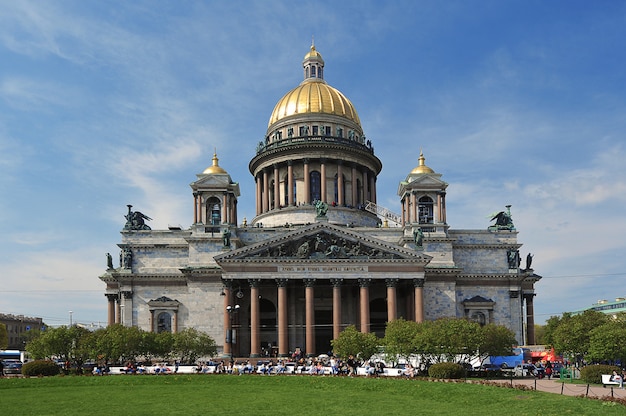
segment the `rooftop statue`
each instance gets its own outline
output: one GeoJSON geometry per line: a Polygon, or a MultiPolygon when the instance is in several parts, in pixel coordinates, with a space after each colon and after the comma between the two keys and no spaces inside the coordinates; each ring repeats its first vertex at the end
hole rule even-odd
{"type": "Polygon", "coordinates": [[[147,224],[145,224],[145,220],[152,220],[151,218],[138,211],[131,211],[132,205],[127,205],[128,209],[128,213],[125,217],[127,221],[124,227],[124,230],[152,230],[147,224]]]}
{"type": "Polygon", "coordinates": [[[496,220],[496,223],[493,225],[488,227],[489,230],[515,230],[510,210],[511,205],[506,205],[506,211],[501,211],[497,213],[491,215],[491,221],[496,220]]]}
{"type": "Polygon", "coordinates": [[[531,268],[533,257],[534,256],[530,253],[529,252],[526,258],[526,270],[530,270],[533,268],[531,268]]]}

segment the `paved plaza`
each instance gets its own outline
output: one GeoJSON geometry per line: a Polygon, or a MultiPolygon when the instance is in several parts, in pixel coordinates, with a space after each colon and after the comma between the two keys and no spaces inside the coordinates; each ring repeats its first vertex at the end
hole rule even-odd
{"type": "Polygon", "coordinates": [[[616,386],[608,386],[604,387],[595,385],[589,385],[582,383],[564,383],[559,380],[537,379],[501,379],[492,381],[502,383],[508,383],[517,386],[523,385],[531,387],[536,390],[551,393],[573,396],[582,396],[596,398],[607,397],[612,397],[626,399],[626,390],[620,388],[616,386]]]}

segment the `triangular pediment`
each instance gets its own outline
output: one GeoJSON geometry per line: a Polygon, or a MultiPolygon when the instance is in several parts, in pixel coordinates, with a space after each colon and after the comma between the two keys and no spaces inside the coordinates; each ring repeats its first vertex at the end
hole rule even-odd
{"type": "Polygon", "coordinates": [[[436,187],[447,186],[447,183],[440,179],[439,178],[440,174],[435,175],[420,175],[412,176],[411,174],[403,184],[412,188],[418,186],[432,187],[436,187]]]}
{"type": "Polygon", "coordinates": [[[431,257],[417,251],[392,244],[371,237],[354,229],[345,228],[326,223],[316,223],[255,244],[225,253],[214,257],[217,263],[245,261],[264,261],[271,259],[278,262],[283,261],[320,261],[341,259],[361,261],[382,260],[408,260],[428,263],[431,257]]]}
{"type": "Polygon", "coordinates": [[[462,302],[477,303],[493,303],[493,300],[482,297],[482,296],[477,295],[469,299],[466,299],[462,302]]]}
{"type": "Polygon", "coordinates": [[[209,175],[207,174],[198,175],[198,180],[192,183],[191,186],[193,188],[200,188],[207,187],[211,188],[216,187],[227,187],[232,184],[231,180],[230,175],[226,174],[213,174],[209,175]]]}
{"type": "Polygon", "coordinates": [[[403,196],[405,192],[414,191],[425,191],[444,190],[447,188],[448,184],[440,179],[439,180],[440,174],[436,174],[426,175],[423,174],[419,175],[409,175],[406,180],[399,183],[398,191],[398,195],[403,196]]]}

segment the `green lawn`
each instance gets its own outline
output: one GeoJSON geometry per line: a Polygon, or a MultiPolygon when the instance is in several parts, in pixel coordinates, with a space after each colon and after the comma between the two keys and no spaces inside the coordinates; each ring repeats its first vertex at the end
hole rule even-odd
{"type": "Polygon", "coordinates": [[[0,414],[9,416],[28,415],[233,415],[395,415],[577,415],[626,415],[626,407],[619,404],[547,393],[462,383],[445,383],[399,379],[380,379],[298,376],[169,375],[164,376],[121,376],[85,377],[13,378],[0,379],[0,414]]]}

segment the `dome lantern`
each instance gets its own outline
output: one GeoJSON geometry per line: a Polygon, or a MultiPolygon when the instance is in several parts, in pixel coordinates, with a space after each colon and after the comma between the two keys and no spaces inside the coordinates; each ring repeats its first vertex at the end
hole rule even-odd
{"type": "Polygon", "coordinates": [[[219,166],[218,162],[219,160],[215,151],[212,160],[212,166],[211,166],[207,168],[203,171],[203,174],[227,174],[227,173],[223,168],[219,166]]]}
{"type": "Polygon", "coordinates": [[[434,173],[433,169],[425,165],[425,158],[423,154],[423,151],[420,150],[420,155],[418,159],[418,166],[414,168],[411,172],[411,174],[429,174],[434,173]]]}
{"type": "Polygon", "coordinates": [[[315,48],[314,44],[312,44],[309,52],[305,56],[303,60],[304,81],[311,80],[323,80],[323,75],[324,61],[320,53],[315,48]]]}

